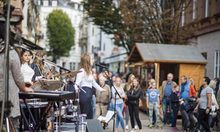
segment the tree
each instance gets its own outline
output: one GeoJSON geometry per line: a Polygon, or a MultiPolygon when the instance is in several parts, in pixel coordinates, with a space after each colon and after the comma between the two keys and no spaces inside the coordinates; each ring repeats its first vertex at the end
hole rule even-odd
{"type": "Polygon", "coordinates": [[[100,26],[102,30],[108,34],[114,34],[115,44],[119,46],[123,46],[129,54],[135,42],[156,43],[167,43],[165,44],[176,43],[185,44],[186,42],[185,35],[189,33],[189,30],[184,29],[181,25],[181,18],[183,14],[183,11],[186,11],[191,1],[192,0],[180,0],[176,1],[168,0],[122,0],[84,0],[84,7],[86,12],[92,19],[95,24],[100,26]]]}
{"type": "Polygon", "coordinates": [[[53,10],[55,11],[51,12],[47,18],[47,35],[49,39],[50,53],[52,55],[53,59],[54,60],[58,59],[61,56],[68,56],[69,52],[71,48],[74,44],[74,35],[75,31],[73,27],[72,26],[71,21],[66,13],[61,10],[53,10]]]}

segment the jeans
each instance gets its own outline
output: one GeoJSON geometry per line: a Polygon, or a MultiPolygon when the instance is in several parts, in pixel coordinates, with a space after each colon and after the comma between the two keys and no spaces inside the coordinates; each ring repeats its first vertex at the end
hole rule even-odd
{"type": "Polygon", "coordinates": [[[135,119],[138,125],[139,129],[142,129],[142,125],[139,117],[139,106],[134,104],[129,104],[128,106],[129,110],[129,114],[131,119],[131,123],[132,129],[134,128],[135,124],[135,119]]]}
{"type": "MultiPolygon", "coordinates": [[[[119,122],[121,125],[122,129],[125,129],[125,126],[122,112],[123,110],[123,105],[125,104],[122,103],[120,104],[116,104],[116,110],[117,114],[116,119],[116,128],[120,127],[119,126],[119,122]]],[[[114,103],[111,103],[110,108],[110,110],[114,110],[114,105],[115,107],[114,103]]]]}
{"type": "Polygon", "coordinates": [[[128,125],[129,119],[130,118],[129,114],[129,110],[128,106],[126,106],[124,112],[125,110],[125,117],[126,125],[128,125]]]}
{"type": "Polygon", "coordinates": [[[202,125],[203,129],[207,132],[211,132],[209,124],[209,114],[206,114],[206,110],[204,109],[199,109],[199,118],[198,116],[200,125],[202,125]]]}
{"type": "Polygon", "coordinates": [[[170,113],[171,109],[171,102],[169,97],[164,97],[162,102],[163,116],[163,123],[166,124],[167,124],[168,121],[170,121],[170,116],[168,116],[168,110],[170,113]]]}
{"type": "Polygon", "coordinates": [[[94,94],[92,97],[92,103],[93,115],[93,119],[97,118],[96,117],[96,98],[94,94]]]}
{"type": "Polygon", "coordinates": [[[171,106],[172,111],[171,112],[171,119],[172,117],[171,124],[172,122],[172,127],[176,127],[177,116],[178,114],[179,109],[179,105],[174,103],[172,103],[171,106]]]}
{"type": "Polygon", "coordinates": [[[153,124],[153,111],[155,111],[156,119],[155,125],[158,125],[156,124],[160,123],[160,115],[158,105],[158,103],[149,103],[149,119],[151,124],[153,124]]]}

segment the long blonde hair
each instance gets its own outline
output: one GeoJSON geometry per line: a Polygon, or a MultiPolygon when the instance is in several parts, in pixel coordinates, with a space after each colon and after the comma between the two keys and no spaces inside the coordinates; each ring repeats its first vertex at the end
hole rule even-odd
{"type": "Polygon", "coordinates": [[[81,60],[80,65],[82,69],[83,67],[87,75],[90,75],[92,72],[91,62],[91,58],[89,54],[86,53],[81,56],[81,60]]]}

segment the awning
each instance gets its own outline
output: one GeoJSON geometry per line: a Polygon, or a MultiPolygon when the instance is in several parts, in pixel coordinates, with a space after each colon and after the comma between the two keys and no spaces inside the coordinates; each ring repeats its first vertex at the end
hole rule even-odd
{"type": "Polygon", "coordinates": [[[128,58],[128,62],[148,62],[175,63],[197,63],[206,64],[207,62],[196,47],[191,45],[184,45],[164,44],[159,44],[141,43],[137,43],[132,50],[128,58]]]}

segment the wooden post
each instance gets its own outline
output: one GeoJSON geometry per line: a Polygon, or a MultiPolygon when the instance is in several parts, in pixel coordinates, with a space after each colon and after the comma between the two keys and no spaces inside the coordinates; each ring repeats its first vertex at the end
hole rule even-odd
{"type": "Polygon", "coordinates": [[[159,79],[160,75],[160,63],[154,63],[155,67],[155,79],[157,86],[158,89],[159,87],[159,81],[160,77],[159,79]]]}

